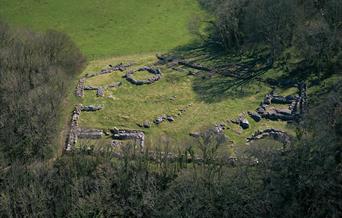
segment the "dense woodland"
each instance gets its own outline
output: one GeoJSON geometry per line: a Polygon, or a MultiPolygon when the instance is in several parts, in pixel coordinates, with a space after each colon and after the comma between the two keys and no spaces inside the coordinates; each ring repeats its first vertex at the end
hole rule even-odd
{"type": "MultiPolygon", "coordinates": [[[[242,0],[199,0],[202,6],[211,12],[215,19],[201,20],[210,24],[207,27],[209,33],[208,42],[216,45],[227,52],[231,51],[235,52],[245,47],[249,49],[254,46],[266,46],[270,49],[273,61],[280,59],[286,59],[289,54],[286,51],[292,50],[293,55],[299,58],[305,58],[302,64],[310,70],[314,72],[326,70],[331,73],[337,68],[341,66],[341,37],[342,6],[340,0],[260,0],[256,1],[242,0]]],[[[199,22],[194,22],[191,29],[195,33],[201,36],[200,26],[199,22]]]]}
{"type": "MultiPolygon", "coordinates": [[[[311,95],[308,112],[301,122],[297,124],[297,137],[291,145],[283,149],[274,149],[272,142],[251,145],[243,151],[244,155],[257,158],[260,162],[254,165],[237,162],[233,167],[213,160],[222,140],[208,131],[200,137],[207,144],[198,152],[204,159],[200,164],[187,163],[183,160],[171,162],[161,156],[158,162],[151,162],[145,154],[137,153],[133,145],[128,146],[122,159],[113,159],[111,152],[82,150],[53,159],[57,150],[63,101],[74,78],[84,68],[85,60],[75,44],[63,33],[52,31],[37,33],[24,29],[14,29],[5,24],[0,25],[0,217],[7,217],[290,217],[342,217],[342,83],[338,82],[311,95]]],[[[342,43],[342,0],[198,0],[211,16],[207,19],[192,21],[189,25],[191,31],[197,34],[204,46],[213,47],[226,55],[260,47],[268,47],[273,65],[283,65],[289,75],[304,79],[313,75],[320,80],[341,73],[342,43]],[[288,68],[287,62],[291,55],[300,59],[300,67],[288,68]],[[200,28],[202,20],[206,25],[205,31],[200,28]]]]}
{"type": "Polygon", "coordinates": [[[51,145],[55,143],[58,137],[57,131],[59,116],[61,109],[61,104],[65,95],[71,80],[81,69],[84,63],[84,59],[79,51],[71,40],[64,34],[55,31],[51,31],[44,33],[35,33],[31,31],[23,29],[11,29],[5,24],[0,23],[0,93],[1,115],[0,119],[1,129],[0,136],[1,162],[7,163],[19,159],[24,162],[40,159],[50,158],[55,147],[51,145]]]}

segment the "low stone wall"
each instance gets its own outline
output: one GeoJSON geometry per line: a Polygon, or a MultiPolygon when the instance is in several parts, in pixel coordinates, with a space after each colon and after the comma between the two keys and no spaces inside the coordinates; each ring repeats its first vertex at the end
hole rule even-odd
{"type": "Polygon", "coordinates": [[[97,98],[98,97],[103,97],[105,94],[105,90],[108,89],[113,88],[117,88],[121,86],[123,84],[120,82],[115,82],[117,83],[113,83],[105,86],[98,87],[94,86],[84,86],[83,90],[92,91],[96,91],[97,98]]]}
{"type": "Polygon", "coordinates": [[[70,126],[69,134],[67,140],[65,148],[66,151],[71,151],[74,146],[77,142],[79,131],[78,122],[81,112],[81,105],[77,105],[74,110],[72,114],[72,118],[70,126]]]}
{"type": "Polygon", "coordinates": [[[79,128],[78,121],[80,117],[82,111],[86,111],[90,112],[97,111],[102,109],[102,106],[94,106],[92,105],[88,106],[84,106],[80,104],[74,107],[76,108],[73,110],[71,122],[69,132],[66,143],[65,148],[66,151],[71,151],[74,146],[77,142],[78,138],[87,138],[98,139],[101,134],[102,137],[103,132],[102,130],[88,129],[83,129],[79,128]]]}
{"type": "Polygon", "coordinates": [[[248,114],[253,120],[257,122],[261,121],[262,118],[258,113],[252,112],[249,111],[248,114]]]}
{"type": "Polygon", "coordinates": [[[184,60],[180,60],[174,57],[172,57],[162,56],[157,54],[156,56],[161,64],[165,64],[169,62],[175,62],[173,63],[181,65],[198,70],[210,72],[215,71],[209,68],[196,63],[192,63],[184,60]]]}
{"type": "Polygon", "coordinates": [[[104,87],[105,88],[117,88],[121,86],[122,84],[122,82],[117,82],[110,84],[104,87]]]}
{"type": "Polygon", "coordinates": [[[274,93],[273,90],[272,92],[266,95],[260,105],[257,109],[256,111],[262,116],[266,113],[266,108],[271,104],[274,93]]]}
{"type": "Polygon", "coordinates": [[[120,140],[132,140],[132,139],[137,141],[141,148],[145,147],[144,146],[145,139],[145,135],[144,132],[136,130],[118,129],[115,128],[110,130],[113,135],[112,134],[113,139],[120,140]]]}
{"type": "Polygon", "coordinates": [[[99,87],[96,92],[97,97],[103,97],[105,94],[105,89],[103,87],[99,87]]]}
{"type": "Polygon", "coordinates": [[[291,138],[290,137],[286,132],[272,128],[261,131],[258,131],[251,136],[252,137],[247,138],[247,142],[250,142],[262,139],[266,137],[270,137],[284,144],[285,145],[290,143],[291,142],[291,138]]]}
{"type": "Polygon", "coordinates": [[[130,63],[125,64],[121,63],[119,64],[114,66],[110,65],[109,66],[108,68],[104,69],[103,69],[100,71],[96,73],[90,73],[86,74],[86,78],[89,78],[94,77],[100,75],[107,74],[111,73],[115,71],[124,71],[129,67],[133,65],[134,64],[130,63]]]}
{"type": "Polygon", "coordinates": [[[155,69],[148,67],[144,66],[146,67],[139,68],[138,70],[134,71],[130,71],[123,76],[128,81],[133,84],[138,85],[151,84],[161,79],[161,73],[160,69],[155,69]],[[154,76],[146,80],[136,80],[133,75],[137,72],[141,72],[139,71],[146,71],[154,75],[154,76]]]}
{"type": "Polygon", "coordinates": [[[94,90],[97,90],[98,88],[99,87],[91,86],[84,86],[84,90],[92,90],[90,91],[94,90]]]}
{"type": "Polygon", "coordinates": [[[299,105],[300,110],[299,111],[300,115],[302,115],[306,112],[307,108],[307,85],[304,83],[302,83],[298,85],[299,93],[300,98],[299,105]]]}
{"type": "Polygon", "coordinates": [[[165,121],[171,122],[175,121],[175,120],[174,116],[170,115],[160,115],[162,116],[158,116],[153,122],[158,125],[165,121]]]}
{"type": "Polygon", "coordinates": [[[103,109],[103,107],[101,106],[92,105],[86,106],[80,105],[80,109],[81,111],[92,112],[97,111],[103,109]]]}
{"type": "Polygon", "coordinates": [[[84,95],[84,84],[86,79],[85,78],[81,78],[78,83],[77,87],[76,88],[76,96],[81,97],[85,96],[84,95]]]}
{"type": "Polygon", "coordinates": [[[298,95],[294,96],[284,96],[274,95],[274,92],[267,94],[256,111],[261,117],[272,120],[293,121],[298,121],[305,112],[307,105],[306,84],[302,83],[298,85],[298,95]],[[278,104],[287,104],[289,105],[288,109],[280,109],[274,108],[268,111],[267,112],[267,108],[273,103],[278,104]]]}
{"type": "Polygon", "coordinates": [[[98,139],[102,138],[102,137],[104,134],[102,130],[96,129],[90,129],[80,128],[78,134],[78,138],[87,139],[98,139]]]}

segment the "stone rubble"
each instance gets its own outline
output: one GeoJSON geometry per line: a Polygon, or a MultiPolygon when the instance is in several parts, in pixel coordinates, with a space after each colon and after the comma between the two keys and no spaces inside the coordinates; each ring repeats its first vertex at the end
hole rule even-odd
{"type": "Polygon", "coordinates": [[[248,129],[250,125],[248,120],[241,114],[240,114],[238,118],[235,120],[231,120],[232,123],[239,125],[243,128],[241,129],[248,129]]]}
{"type": "Polygon", "coordinates": [[[256,110],[257,113],[262,117],[267,119],[276,121],[279,120],[291,122],[296,121],[304,114],[307,106],[307,102],[306,85],[305,83],[301,83],[296,87],[298,87],[299,95],[295,96],[284,96],[274,95],[273,91],[269,94],[266,95],[264,99],[256,110]],[[267,109],[272,103],[277,104],[287,104],[289,105],[288,109],[280,109],[272,108],[268,110],[267,109]]]}
{"type": "Polygon", "coordinates": [[[225,128],[225,124],[216,124],[213,129],[213,131],[217,134],[218,134],[223,132],[225,128]]]}
{"type": "Polygon", "coordinates": [[[142,126],[145,128],[150,128],[151,126],[151,122],[149,121],[144,121],[142,126]]]}
{"type": "Polygon", "coordinates": [[[114,147],[118,147],[122,146],[123,143],[119,141],[115,140],[114,140],[111,142],[111,146],[114,147]]]}
{"type": "Polygon", "coordinates": [[[97,97],[103,97],[105,94],[105,89],[110,88],[117,88],[121,86],[123,84],[120,82],[116,82],[118,83],[113,83],[106,86],[101,87],[91,86],[84,86],[83,90],[87,90],[92,91],[96,90],[96,93],[97,97]]]}
{"type": "Polygon", "coordinates": [[[285,145],[290,143],[291,142],[291,138],[290,137],[286,132],[272,128],[261,131],[258,131],[254,133],[251,137],[247,138],[247,142],[250,142],[262,139],[266,137],[271,137],[275,140],[279,141],[285,145]]]}
{"type": "Polygon", "coordinates": [[[246,118],[242,117],[240,119],[240,126],[244,129],[248,129],[250,125],[248,120],[246,118]]]}
{"type": "Polygon", "coordinates": [[[85,106],[81,105],[80,107],[81,111],[92,112],[97,111],[103,109],[103,107],[101,106],[97,106],[93,105],[85,106]]]}
{"type": "MultiPolygon", "coordinates": [[[[192,106],[192,103],[189,103],[188,105],[183,108],[178,110],[179,112],[177,114],[169,115],[164,114],[157,117],[153,120],[153,123],[157,125],[158,125],[164,122],[165,121],[172,122],[176,121],[176,118],[179,117],[185,112],[192,106]]],[[[150,121],[145,121],[142,123],[137,123],[137,127],[138,126],[142,128],[151,128],[152,124],[150,121]]]]}
{"type": "Polygon", "coordinates": [[[91,86],[84,86],[84,90],[97,90],[98,88],[99,87],[91,86]]]}
{"type": "Polygon", "coordinates": [[[81,78],[79,81],[79,82],[76,88],[76,96],[79,97],[83,97],[84,95],[84,88],[85,78],[81,78]]]}
{"type": "Polygon", "coordinates": [[[65,148],[66,151],[71,151],[74,146],[77,142],[79,132],[78,123],[79,118],[81,113],[81,106],[79,105],[77,105],[74,110],[72,114],[72,119],[71,121],[69,133],[67,138],[67,142],[65,148]]]}
{"type": "Polygon", "coordinates": [[[115,71],[124,71],[128,68],[134,64],[130,63],[126,64],[121,63],[119,64],[114,66],[110,65],[109,66],[108,68],[104,69],[103,68],[100,72],[94,73],[90,73],[86,74],[86,77],[89,78],[94,77],[100,75],[107,74],[111,73],[115,71]]]}
{"type": "Polygon", "coordinates": [[[106,89],[107,88],[117,88],[121,86],[122,84],[122,82],[115,82],[117,83],[114,83],[107,85],[106,89]]]}
{"type": "Polygon", "coordinates": [[[167,118],[166,115],[162,115],[158,117],[153,121],[153,122],[158,125],[160,124],[167,118]]]}
{"type": "Polygon", "coordinates": [[[145,147],[144,146],[145,139],[145,135],[144,132],[136,130],[129,130],[121,129],[113,128],[115,129],[111,129],[112,134],[113,134],[112,138],[116,140],[128,140],[132,139],[137,141],[141,148],[145,147]]]}
{"type": "Polygon", "coordinates": [[[169,115],[166,117],[167,121],[171,122],[175,121],[175,118],[173,116],[169,115]]]}
{"type": "Polygon", "coordinates": [[[294,96],[290,96],[290,95],[285,97],[283,96],[273,96],[271,100],[271,103],[280,104],[291,104],[295,99],[295,97],[294,96]]]}
{"type": "Polygon", "coordinates": [[[255,121],[257,122],[261,121],[262,118],[258,113],[252,112],[249,111],[248,113],[251,118],[255,121]]]}
{"type": "Polygon", "coordinates": [[[195,138],[199,138],[201,134],[200,132],[192,132],[188,134],[190,135],[190,136],[195,138]]]}
{"type": "MultiPolygon", "coordinates": [[[[223,134],[223,132],[226,128],[226,125],[222,123],[218,124],[217,124],[212,127],[208,128],[207,130],[211,131],[215,134],[220,135],[218,134],[223,134]]],[[[202,136],[202,135],[206,133],[206,131],[201,132],[197,131],[195,132],[190,132],[189,135],[190,136],[194,138],[198,138],[202,136]]]]}
{"type": "Polygon", "coordinates": [[[180,60],[174,57],[172,57],[162,56],[157,54],[156,56],[158,59],[160,64],[172,63],[181,65],[198,70],[212,72],[213,70],[207,67],[205,67],[201,65],[196,63],[192,63],[184,60],[180,60]]]}
{"type": "Polygon", "coordinates": [[[103,97],[105,95],[105,91],[104,88],[100,87],[97,89],[97,94],[96,92],[97,97],[103,97]]]}

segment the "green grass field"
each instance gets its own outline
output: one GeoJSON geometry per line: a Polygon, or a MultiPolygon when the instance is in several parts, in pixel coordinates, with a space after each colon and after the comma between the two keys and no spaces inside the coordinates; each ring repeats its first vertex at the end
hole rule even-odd
{"type": "Polygon", "coordinates": [[[23,1],[17,0],[0,0],[0,18],[11,24],[25,27],[29,27],[39,30],[55,29],[67,33],[78,45],[89,59],[157,51],[166,51],[175,47],[186,44],[192,39],[187,29],[187,24],[189,17],[193,14],[202,13],[200,10],[196,0],[27,0],[23,1]]]}

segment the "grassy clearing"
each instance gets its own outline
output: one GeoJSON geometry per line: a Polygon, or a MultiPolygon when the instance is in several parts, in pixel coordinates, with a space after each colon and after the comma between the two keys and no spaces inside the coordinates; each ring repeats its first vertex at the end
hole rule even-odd
{"type": "Polygon", "coordinates": [[[37,30],[55,29],[69,34],[87,56],[90,59],[120,55],[131,54],[153,51],[166,51],[180,45],[188,43],[192,38],[187,30],[187,23],[190,16],[196,13],[202,13],[200,10],[196,0],[159,0],[81,0],[28,0],[24,1],[8,0],[0,0],[0,18],[12,24],[33,28],[37,30]]]}
{"type": "MultiPolygon", "coordinates": [[[[106,97],[98,98],[95,91],[86,91],[85,96],[81,101],[84,105],[96,104],[104,106],[103,110],[93,113],[82,113],[80,123],[81,127],[98,128],[104,128],[104,129],[116,127],[121,128],[140,129],[146,132],[146,143],[156,145],[161,144],[168,140],[173,147],[184,147],[192,141],[188,133],[201,130],[219,123],[226,123],[229,128],[226,133],[234,144],[244,144],[246,137],[252,135],[256,130],[272,127],[281,129],[292,130],[285,122],[276,122],[264,120],[258,123],[255,122],[247,116],[251,124],[251,128],[247,130],[243,130],[237,125],[226,122],[237,117],[240,113],[255,110],[266,93],[268,93],[271,89],[257,82],[249,84],[241,88],[235,89],[230,89],[225,85],[229,84],[230,79],[226,77],[214,76],[209,79],[202,76],[190,76],[186,73],[172,70],[162,67],[163,76],[161,80],[153,84],[140,86],[133,85],[126,81],[122,76],[125,72],[116,72],[88,79],[86,83],[89,85],[99,86],[122,81],[122,87],[106,90],[106,97]],[[166,121],[158,126],[154,125],[149,129],[140,128],[137,124],[142,123],[147,120],[152,121],[157,117],[164,114],[175,116],[175,121],[171,123],[166,121]],[[187,111],[178,116],[179,110],[187,107],[187,111]]],[[[116,64],[122,62],[136,62],[132,69],[151,64],[156,61],[155,56],[149,53],[148,55],[130,56],[97,61],[92,61],[84,73],[91,72],[99,70],[109,64],[116,64]]],[[[284,90],[288,93],[292,90],[284,90]]]]}

